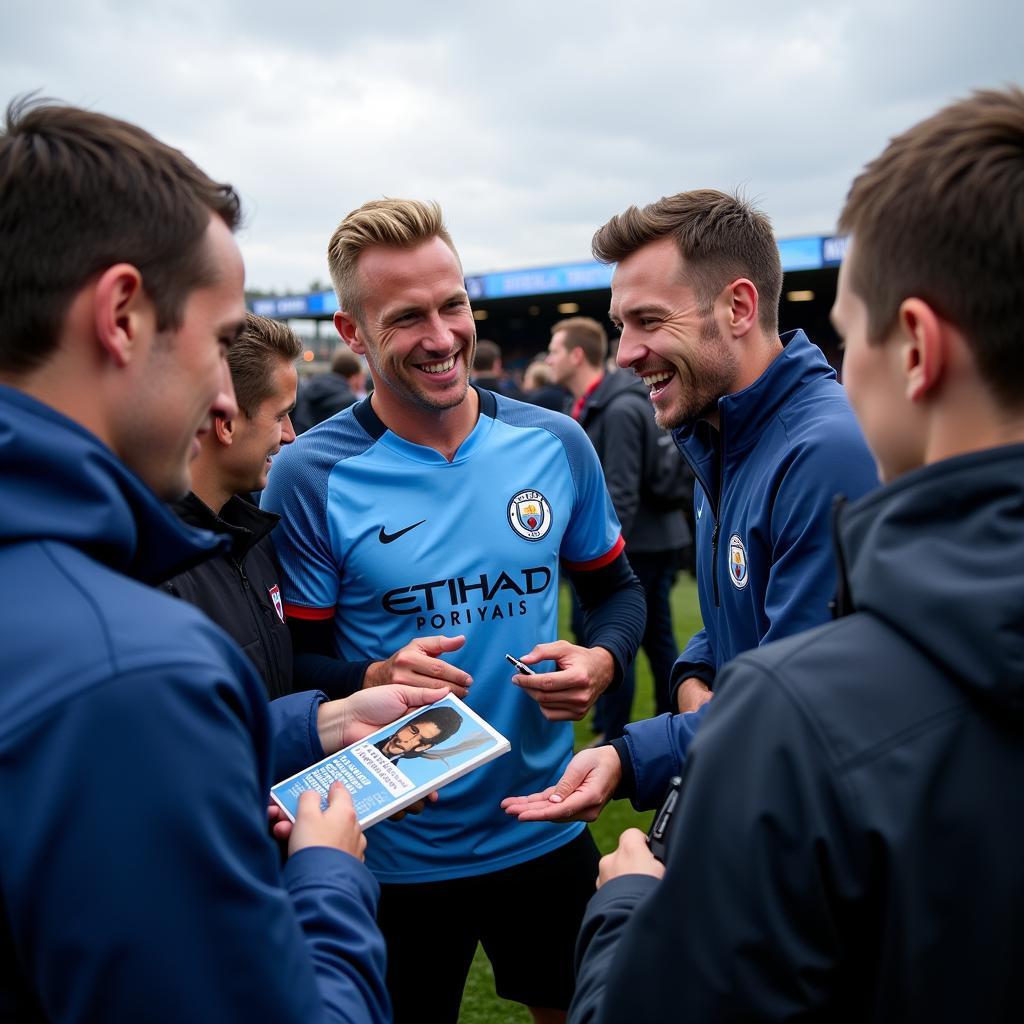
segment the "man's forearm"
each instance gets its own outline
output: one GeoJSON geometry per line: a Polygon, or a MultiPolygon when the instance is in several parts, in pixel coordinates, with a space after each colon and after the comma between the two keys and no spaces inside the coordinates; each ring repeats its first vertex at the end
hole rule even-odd
{"type": "Polygon", "coordinates": [[[571,573],[571,578],[584,614],[585,633],[588,646],[605,648],[615,661],[615,672],[612,685],[617,685],[621,680],[624,670],[633,660],[641,642],[646,620],[646,601],[642,585],[633,572],[624,556],[620,555],[612,563],[598,570],[571,573]]]}

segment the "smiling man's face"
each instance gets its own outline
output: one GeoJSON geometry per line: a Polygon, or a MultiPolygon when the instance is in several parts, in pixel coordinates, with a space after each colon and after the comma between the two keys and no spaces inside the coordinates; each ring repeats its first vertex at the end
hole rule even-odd
{"type": "Polygon", "coordinates": [[[735,354],[728,348],[711,311],[702,309],[694,288],[687,281],[676,240],[668,236],[646,244],[619,262],[613,275],[610,317],[621,332],[616,361],[620,367],[632,369],[647,384],[659,426],[671,429],[713,413],[719,398],[733,391],[738,371],[735,354]]]}
{"type": "Polygon", "coordinates": [[[293,364],[285,358],[267,356],[274,359],[274,367],[270,377],[271,391],[254,410],[251,417],[241,409],[233,420],[232,443],[223,456],[224,470],[229,478],[233,492],[237,494],[262,490],[266,486],[273,456],[278,453],[283,445],[290,444],[296,437],[290,417],[295,405],[297,389],[297,373],[293,364]]]}
{"type": "Polygon", "coordinates": [[[385,388],[394,399],[426,410],[445,410],[459,405],[466,397],[476,341],[475,323],[464,283],[462,269],[455,254],[441,238],[436,237],[410,248],[374,246],[361,253],[358,264],[362,314],[355,320],[356,342],[352,347],[365,353],[376,388],[385,388]]]}

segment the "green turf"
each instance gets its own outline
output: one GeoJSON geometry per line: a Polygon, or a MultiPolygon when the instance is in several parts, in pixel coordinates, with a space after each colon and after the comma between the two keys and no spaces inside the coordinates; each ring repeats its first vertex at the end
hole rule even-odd
{"type": "MultiPolygon", "coordinates": [[[[493,972],[479,947],[467,982],[459,1019],[460,1024],[530,1024],[531,1018],[524,1006],[497,998],[494,991],[493,972]]],[[[613,850],[622,831],[630,827],[647,828],[651,814],[634,812],[628,801],[612,801],[590,827],[596,843],[603,854],[613,850]]],[[[672,592],[673,623],[681,647],[701,625],[694,578],[684,573],[680,575],[672,592]]],[[[645,655],[640,653],[637,669],[637,690],[633,708],[633,719],[639,719],[653,715],[653,694],[650,671],[645,655]]],[[[592,736],[589,717],[575,725],[577,749],[589,742],[592,736]]],[[[571,637],[568,627],[568,605],[566,593],[563,588],[560,621],[560,636],[571,637]]]]}

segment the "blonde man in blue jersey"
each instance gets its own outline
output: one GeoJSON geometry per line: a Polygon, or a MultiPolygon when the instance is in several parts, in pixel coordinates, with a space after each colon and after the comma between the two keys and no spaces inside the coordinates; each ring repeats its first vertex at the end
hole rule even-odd
{"type": "Polygon", "coordinates": [[[390,988],[398,1024],[421,1016],[417,992],[431,990],[433,1020],[456,1022],[465,977],[479,941],[492,961],[499,995],[526,1004],[537,1022],[563,1021],[571,995],[574,936],[596,875],[596,851],[582,824],[537,826],[508,821],[499,804],[504,795],[554,783],[572,755],[571,721],[581,717],[633,659],[643,628],[643,595],[622,553],[623,542],[596,455],[583,431],[570,418],[468,386],[476,339],[462,268],[436,204],[383,199],[366,204],[342,220],[329,245],[329,264],[341,308],[334,325],[352,350],[366,359],[375,387],[372,396],[301,436],[275,463],[263,504],[284,516],[276,541],[285,571],[285,602],[298,650],[339,655],[337,670],[354,687],[401,681],[427,687],[450,687],[512,741],[512,753],[446,788],[437,804],[419,818],[380,824],[369,836],[367,862],[383,886],[380,922],[388,942],[390,988]],[[570,572],[588,615],[589,649],[556,640],[559,569],[570,572]],[[430,922],[440,955],[424,959],[421,941],[409,941],[409,906],[430,922]],[[519,655],[538,674],[509,676],[504,654],[519,655]]]}

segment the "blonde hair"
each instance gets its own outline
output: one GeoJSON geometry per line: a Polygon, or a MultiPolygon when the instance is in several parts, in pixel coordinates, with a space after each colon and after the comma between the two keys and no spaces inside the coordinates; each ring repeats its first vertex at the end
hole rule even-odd
{"type": "Polygon", "coordinates": [[[357,319],[361,319],[361,298],[358,283],[358,260],[363,251],[376,245],[400,248],[409,248],[436,237],[441,239],[451,250],[458,261],[458,256],[444,223],[441,209],[438,202],[385,198],[370,201],[348,214],[334,231],[327,249],[328,267],[341,309],[357,319]]]}
{"type": "Polygon", "coordinates": [[[543,361],[535,361],[529,364],[525,370],[523,383],[525,388],[530,390],[551,384],[553,379],[550,369],[543,361]]]}

